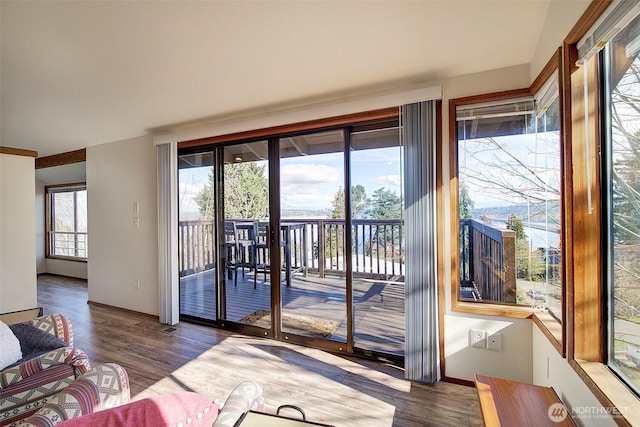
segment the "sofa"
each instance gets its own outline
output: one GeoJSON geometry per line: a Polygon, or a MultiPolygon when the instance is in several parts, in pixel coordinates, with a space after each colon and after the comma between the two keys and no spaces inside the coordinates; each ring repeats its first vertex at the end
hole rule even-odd
{"type": "MultiPolygon", "coordinates": [[[[74,337],[72,324],[65,316],[58,314],[38,317],[25,322],[7,325],[19,342],[22,358],[3,368],[0,374],[0,426],[11,425],[35,412],[55,394],[69,385],[79,376],[88,372],[90,365],[87,355],[81,350],[73,346],[74,337]]],[[[9,347],[2,343],[3,348],[9,347]]]]}
{"type": "Polygon", "coordinates": [[[252,381],[246,381],[239,384],[230,394],[223,405],[198,393],[186,391],[160,394],[120,405],[117,400],[109,401],[103,398],[101,404],[94,400],[95,406],[83,408],[82,400],[91,400],[93,381],[84,382],[82,377],[59,393],[48,403],[31,416],[23,420],[18,427],[52,427],[56,425],[63,427],[113,426],[152,427],[172,426],[209,427],[232,427],[243,414],[250,410],[264,411],[264,400],[262,386],[252,381]]]}

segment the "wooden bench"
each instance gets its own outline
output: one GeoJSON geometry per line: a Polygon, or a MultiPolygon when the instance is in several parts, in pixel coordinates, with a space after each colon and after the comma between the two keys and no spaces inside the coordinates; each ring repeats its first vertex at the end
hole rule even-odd
{"type": "Polygon", "coordinates": [[[514,426],[575,426],[574,422],[553,388],[540,386],[475,374],[475,380],[484,426],[503,426],[507,427],[514,426]]]}

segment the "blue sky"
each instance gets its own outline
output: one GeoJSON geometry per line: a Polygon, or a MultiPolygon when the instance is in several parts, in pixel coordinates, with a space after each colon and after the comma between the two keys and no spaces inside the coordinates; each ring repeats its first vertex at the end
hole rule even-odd
{"type": "MultiPolygon", "coordinates": [[[[281,159],[281,198],[282,209],[298,209],[313,210],[330,209],[332,200],[339,188],[344,186],[344,165],[342,153],[330,153],[328,154],[293,157],[281,159]]],[[[353,185],[360,184],[364,186],[369,198],[377,188],[385,187],[399,195],[402,187],[401,150],[399,146],[372,150],[361,150],[352,152],[351,168],[353,185]]],[[[211,167],[180,169],[179,174],[180,213],[198,212],[193,199],[208,180],[211,167]]]]}

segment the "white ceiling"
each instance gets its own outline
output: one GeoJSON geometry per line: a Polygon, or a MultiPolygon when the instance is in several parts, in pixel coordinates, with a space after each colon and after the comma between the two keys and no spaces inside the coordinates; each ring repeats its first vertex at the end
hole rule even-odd
{"type": "Polygon", "coordinates": [[[254,1],[1,1],[1,122],[0,145],[36,150],[43,156],[137,136],[183,124],[276,105],[293,104],[329,94],[341,96],[370,88],[437,81],[454,76],[531,62],[550,5],[548,0],[390,1],[296,1],[290,2],[254,1]]]}

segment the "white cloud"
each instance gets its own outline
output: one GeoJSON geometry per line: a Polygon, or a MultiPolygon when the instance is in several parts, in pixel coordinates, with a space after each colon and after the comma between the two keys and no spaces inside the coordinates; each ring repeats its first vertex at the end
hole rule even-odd
{"type": "Polygon", "coordinates": [[[281,189],[283,209],[322,209],[329,208],[336,192],[344,183],[343,169],[341,168],[318,164],[301,164],[297,163],[283,165],[281,169],[281,189]]]}
{"type": "Polygon", "coordinates": [[[376,184],[384,186],[398,187],[402,184],[401,177],[399,174],[388,174],[390,175],[381,176],[377,176],[375,179],[376,184]]]}
{"type": "Polygon", "coordinates": [[[342,168],[337,168],[326,165],[312,164],[287,164],[281,166],[281,183],[289,185],[304,185],[324,183],[328,183],[343,182],[343,173],[342,168]]]}

